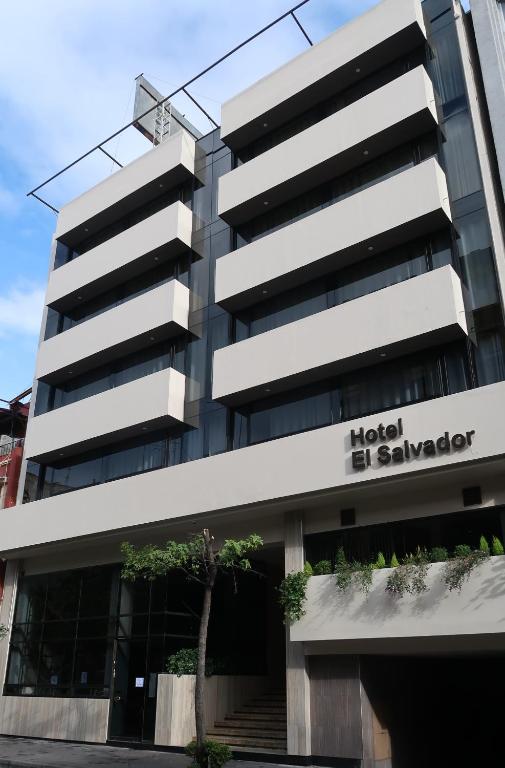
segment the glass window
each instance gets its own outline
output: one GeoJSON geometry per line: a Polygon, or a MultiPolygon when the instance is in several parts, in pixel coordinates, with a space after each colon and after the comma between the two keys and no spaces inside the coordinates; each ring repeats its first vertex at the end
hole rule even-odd
{"type": "Polygon", "coordinates": [[[505,367],[504,342],[502,333],[496,331],[492,331],[477,335],[477,345],[474,350],[476,370],[477,374],[478,386],[483,386],[505,380],[505,367]]]}
{"type": "Polygon", "coordinates": [[[112,644],[112,629],[109,617],[112,605],[114,566],[101,567],[32,576],[22,576],[19,583],[11,640],[5,688],[7,694],[46,696],[108,696],[110,683],[112,644]],[[91,619],[86,617],[93,611],[96,616],[91,619]]]}
{"type": "Polygon", "coordinates": [[[469,292],[471,308],[476,309],[498,302],[498,292],[493,253],[491,247],[491,240],[486,211],[482,209],[456,220],[455,226],[459,236],[458,245],[464,280],[469,292]]]}
{"type": "Polygon", "coordinates": [[[464,111],[456,114],[446,120],[443,127],[446,139],[443,145],[443,152],[446,166],[448,185],[452,200],[456,200],[469,195],[481,189],[481,178],[472,125],[468,113],[464,111]]]}

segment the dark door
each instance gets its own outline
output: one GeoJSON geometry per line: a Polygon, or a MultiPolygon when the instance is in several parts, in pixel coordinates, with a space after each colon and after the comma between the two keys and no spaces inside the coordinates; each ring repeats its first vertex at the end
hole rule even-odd
{"type": "Polygon", "coordinates": [[[144,638],[137,640],[119,640],[116,644],[115,672],[111,710],[109,738],[113,740],[142,741],[154,739],[154,721],[156,693],[156,678],[147,674],[147,642],[144,638]],[[149,709],[149,716],[145,719],[146,709],[149,709]],[[144,718],[146,722],[144,729],[144,718]]]}

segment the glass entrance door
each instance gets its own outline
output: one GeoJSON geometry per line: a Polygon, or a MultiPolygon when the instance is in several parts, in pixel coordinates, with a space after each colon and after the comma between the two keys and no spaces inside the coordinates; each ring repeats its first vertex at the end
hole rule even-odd
{"type": "Polygon", "coordinates": [[[155,648],[148,648],[148,640],[119,640],[116,644],[115,675],[111,708],[109,739],[113,740],[154,743],[156,708],[157,678],[161,665],[155,648]]]}

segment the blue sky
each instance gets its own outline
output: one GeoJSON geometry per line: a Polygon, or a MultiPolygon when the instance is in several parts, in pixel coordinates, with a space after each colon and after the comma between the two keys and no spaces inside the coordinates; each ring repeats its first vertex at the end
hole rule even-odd
{"type": "MultiPolygon", "coordinates": [[[[55,225],[55,214],[27,196],[26,192],[131,119],[133,80],[142,71],[164,94],[172,90],[262,26],[291,7],[295,0],[255,0],[252,4],[233,0],[109,0],[28,0],[3,4],[0,34],[0,258],[0,398],[10,398],[32,384],[52,233],[55,225]]],[[[219,122],[219,103],[303,50],[307,44],[292,20],[287,20],[194,86],[194,93],[219,122]]],[[[312,0],[297,13],[314,41],[318,41],[336,27],[375,4],[375,0],[312,0]]],[[[86,163],[43,192],[57,207],[111,172],[111,162],[97,158],[86,163]]],[[[150,147],[132,128],[121,138],[107,147],[125,163],[150,147]]],[[[175,101],[176,106],[193,119],[192,106],[175,101]]]]}

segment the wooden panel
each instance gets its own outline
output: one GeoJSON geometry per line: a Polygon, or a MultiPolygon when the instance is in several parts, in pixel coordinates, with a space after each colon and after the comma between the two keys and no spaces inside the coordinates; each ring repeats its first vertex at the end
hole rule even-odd
{"type": "Polygon", "coordinates": [[[107,739],[109,700],[103,699],[3,696],[0,702],[0,734],[11,735],[104,743],[107,739]]]}
{"type": "MultiPolygon", "coordinates": [[[[155,744],[169,746],[185,746],[195,735],[194,697],[195,677],[190,675],[178,677],[174,675],[162,674],[158,676],[155,736],[155,744]]],[[[232,712],[248,700],[255,698],[266,692],[269,682],[268,677],[258,676],[213,676],[206,679],[205,693],[206,727],[212,727],[215,721],[223,719],[225,715],[232,712]]]]}
{"type": "Polygon", "coordinates": [[[357,657],[345,656],[314,656],[309,659],[312,747],[312,754],[322,756],[361,759],[363,754],[359,668],[357,657]]]}

